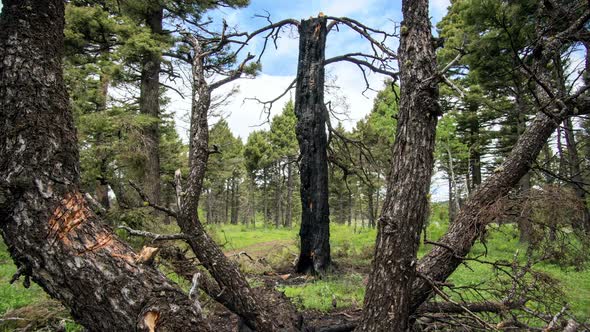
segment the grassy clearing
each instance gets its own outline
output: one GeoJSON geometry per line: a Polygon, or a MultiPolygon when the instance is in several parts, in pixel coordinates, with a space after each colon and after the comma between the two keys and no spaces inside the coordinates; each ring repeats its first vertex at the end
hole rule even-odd
{"type": "MultiPolygon", "coordinates": [[[[354,228],[334,223],[331,227],[331,246],[334,259],[340,268],[338,273],[300,285],[289,286],[280,288],[301,309],[313,309],[325,312],[332,310],[334,297],[338,308],[353,307],[361,307],[364,296],[366,274],[373,254],[376,230],[367,228],[354,228]]],[[[239,225],[208,225],[207,230],[224,248],[227,253],[236,253],[243,250],[255,257],[264,258],[273,266],[290,266],[297,254],[298,238],[298,225],[290,229],[259,225],[254,229],[239,225]]],[[[590,319],[590,269],[577,270],[546,263],[536,266],[537,270],[541,271],[558,280],[563,293],[563,300],[570,304],[571,311],[580,321],[590,319]]],[[[35,284],[26,290],[21,283],[7,284],[16,269],[6,251],[5,244],[0,243],[0,316],[11,310],[28,307],[47,301],[47,295],[35,284]]],[[[486,239],[486,246],[479,243],[472,249],[471,256],[490,261],[502,260],[511,262],[517,250],[522,254],[526,248],[518,243],[518,231],[511,225],[492,227],[486,239]]],[[[465,286],[495,281],[496,272],[492,266],[471,261],[465,266],[461,266],[448,280],[457,286],[465,286]]],[[[445,232],[447,225],[444,215],[434,211],[427,232],[428,238],[436,241],[445,232]]],[[[259,267],[242,264],[242,268],[251,275],[250,280],[255,287],[259,282],[254,275],[267,271],[259,267]]],[[[163,271],[186,289],[189,285],[169,271],[163,271]]],[[[170,233],[178,231],[174,225],[161,226],[160,232],[170,233]]],[[[424,255],[430,246],[420,246],[419,256],[424,255]]],[[[477,300],[477,295],[467,298],[477,300]]],[[[74,331],[77,326],[67,328],[74,331]]]]}

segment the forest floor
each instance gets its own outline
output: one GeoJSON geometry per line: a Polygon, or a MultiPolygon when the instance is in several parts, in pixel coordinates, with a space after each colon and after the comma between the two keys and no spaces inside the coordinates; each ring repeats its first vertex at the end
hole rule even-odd
{"type": "MultiPolygon", "coordinates": [[[[283,292],[304,314],[306,320],[313,321],[328,317],[345,322],[358,316],[360,312],[376,234],[374,229],[332,224],[331,229],[331,249],[335,266],[332,272],[320,278],[297,275],[291,272],[297,255],[298,233],[296,228],[275,228],[270,226],[253,228],[237,225],[208,226],[208,230],[223,248],[227,256],[238,261],[253,287],[269,285],[283,292]]],[[[9,281],[16,269],[4,245],[0,240],[0,331],[11,331],[17,328],[28,331],[41,329],[52,330],[59,324],[65,324],[67,331],[81,330],[71,319],[65,309],[48,298],[40,287],[34,284],[26,290],[20,281],[10,286],[9,281]]],[[[567,302],[572,313],[578,321],[587,322],[590,318],[590,268],[543,263],[533,266],[536,270],[556,280],[556,291],[550,296],[558,296],[561,302],[567,302]]],[[[512,225],[493,226],[487,236],[486,245],[477,244],[469,255],[488,261],[512,261],[515,256],[522,261],[526,247],[518,243],[518,234],[512,225]]],[[[457,286],[471,286],[478,285],[482,288],[491,288],[506,281],[494,266],[474,261],[470,261],[455,272],[447,281],[457,286]]],[[[428,228],[427,237],[433,240],[438,239],[446,229],[446,223],[433,221],[428,228]]],[[[494,292],[480,294],[468,292],[462,295],[469,300],[478,300],[478,295],[494,299],[494,292]]],[[[188,288],[189,284],[171,272],[163,271],[184,288],[188,288]]],[[[429,245],[422,245],[418,255],[422,255],[429,249],[429,245]]],[[[174,226],[166,226],[165,231],[175,231],[174,226]]]]}

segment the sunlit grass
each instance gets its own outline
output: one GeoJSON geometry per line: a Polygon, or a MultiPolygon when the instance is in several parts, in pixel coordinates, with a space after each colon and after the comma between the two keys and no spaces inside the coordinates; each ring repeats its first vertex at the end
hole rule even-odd
{"type": "MultiPolygon", "coordinates": [[[[333,310],[333,298],[335,298],[337,307],[361,307],[365,290],[364,281],[373,255],[376,230],[371,228],[351,227],[342,224],[332,223],[330,227],[332,256],[338,268],[334,273],[299,285],[281,286],[280,290],[285,292],[299,308],[326,311],[333,310]]],[[[275,228],[272,224],[264,225],[259,222],[256,227],[241,225],[206,225],[207,232],[228,252],[246,251],[256,257],[266,257],[270,263],[278,263],[282,260],[291,265],[298,251],[298,233],[299,225],[295,224],[292,228],[275,228]]],[[[557,279],[565,295],[563,299],[569,303],[572,312],[581,322],[590,318],[590,270],[578,270],[545,263],[536,266],[537,269],[557,279]]],[[[0,316],[9,310],[30,305],[48,299],[42,289],[34,284],[26,290],[19,281],[12,286],[8,282],[16,270],[4,244],[0,243],[0,316]]],[[[512,225],[492,226],[485,239],[485,245],[479,242],[472,249],[469,257],[476,257],[488,261],[502,260],[508,262],[513,260],[517,251],[519,261],[523,263],[526,247],[518,242],[518,230],[512,225]]],[[[492,281],[496,271],[492,265],[470,261],[465,265],[461,265],[448,280],[456,286],[471,286],[492,281]]],[[[428,239],[436,241],[443,235],[449,225],[444,214],[436,211],[431,216],[427,232],[428,239]]],[[[154,232],[167,233],[174,233],[179,231],[175,223],[168,225],[159,224],[154,232]]],[[[163,271],[186,290],[190,285],[170,271],[163,271]]],[[[251,269],[245,272],[250,273],[249,282],[257,286],[259,282],[253,274],[262,273],[262,270],[251,269]]],[[[422,245],[419,250],[419,256],[423,256],[432,245],[422,245]]],[[[467,300],[479,300],[476,296],[467,296],[467,300]]]]}

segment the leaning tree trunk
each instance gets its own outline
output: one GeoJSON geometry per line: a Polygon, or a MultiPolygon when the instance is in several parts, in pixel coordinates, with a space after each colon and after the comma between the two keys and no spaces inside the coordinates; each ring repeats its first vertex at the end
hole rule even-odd
{"type": "Polygon", "coordinates": [[[331,264],[329,236],[328,175],[326,121],[327,111],[324,102],[324,67],[326,35],[327,35],[326,18],[320,17],[301,21],[299,28],[299,56],[294,110],[298,120],[296,128],[297,139],[300,147],[300,166],[302,217],[299,235],[301,243],[299,259],[296,268],[297,272],[310,273],[323,273],[331,264]]]}
{"type": "Polygon", "coordinates": [[[428,212],[428,193],[434,162],[433,157],[437,117],[441,113],[438,101],[437,72],[436,61],[428,14],[428,0],[404,0],[402,4],[403,18],[399,51],[399,58],[401,77],[400,102],[395,142],[393,147],[392,170],[389,178],[387,191],[378,225],[378,232],[372,269],[367,286],[363,314],[358,331],[407,331],[410,323],[410,306],[412,295],[412,283],[415,278],[415,265],[420,233],[428,212]]]}
{"type": "MultiPolygon", "coordinates": [[[[140,93],[139,106],[141,113],[153,117],[154,120],[159,121],[160,117],[160,86],[159,79],[161,59],[161,54],[149,51],[145,53],[142,60],[140,93]]],[[[146,126],[143,131],[146,159],[143,182],[144,186],[144,190],[152,202],[158,204],[160,200],[160,159],[159,144],[160,140],[159,123],[155,122],[146,126]]],[[[163,15],[163,9],[159,4],[156,8],[149,10],[145,17],[147,25],[155,36],[163,33],[162,23],[163,15]]]]}
{"type": "MultiPolygon", "coordinates": [[[[512,150],[504,162],[477,189],[466,201],[457,217],[456,223],[451,224],[446,234],[438,242],[442,245],[436,246],[419,261],[417,270],[424,277],[414,281],[411,312],[415,312],[432,294],[431,283],[444,282],[463,261],[462,257],[467,255],[475,242],[485,230],[486,225],[494,215],[495,203],[502,197],[507,195],[521,180],[528,173],[547,141],[558,127],[560,123],[573,114],[587,114],[590,107],[588,103],[588,95],[584,94],[576,98],[569,97],[561,99],[561,95],[555,101],[539,88],[540,104],[542,108],[520,136],[512,150]]],[[[589,16],[587,4],[584,13],[566,30],[554,32],[559,38],[551,36],[536,39],[540,44],[536,46],[542,50],[541,60],[537,62],[536,66],[541,75],[538,75],[546,86],[552,87],[550,75],[545,75],[550,60],[559,53],[565,43],[569,41],[569,36],[575,35],[584,30],[589,16]]]]}
{"type": "MultiPolygon", "coordinates": [[[[438,241],[441,245],[435,247],[420,260],[417,269],[427,278],[434,282],[444,282],[462,262],[461,258],[467,255],[475,242],[480,236],[493,212],[493,204],[500,198],[508,194],[528,172],[547,140],[556,129],[560,121],[564,119],[566,115],[557,115],[552,118],[540,112],[521,136],[510,154],[501,166],[497,168],[495,173],[485,180],[482,184],[466,201],[457,217],[456,221],[451,225],[447,233],[438,241]],[[453,248],[452,252],[446,248],[453,248]]],[[[423,279],[417,279],[413,284],[412,305],[412,312],[416,309],[430,297],[432,290],[429,283],[423,279]]]]}
{"type": "Polygon", "coordinates": [[[209,329],[192,303],[179,287],[171,282],[155,268],[143,263],[131,248],[116,237],[88,207],[79,189],[79,165],[76,135],[69,102],[62,75],[64,4],[63,0],[4,0],[0,28],[0,229],[15,263],[24,277],[31,278],[51,296],[59,300],[70,309],[74,319],[91,331],[145,331],[155,327],[159,331],[204,331],[209,329]]]}
{"type": "Polygon", "coordinates": [[[208,113],[210,107],[212,90],[205,80],[205,75],[203,51],[195,37],[192,42],[195,54],[192,64],[193,88],[190,129],[189,170],[186,188],[181,193],[181,207],[177,218],[178,224],[183,233],[188,237],[187,241],[195,255],[216,281],[220,290],[225,293],[222,304],[241,317],[246,326],[255,331],[273,331],[282,330],[289,331],[293,328],[292,321],[280,321],[275,314],[275,319],[271,319],[272,308],[262,307],[258,299],[252,291],[246,279],[239,270],[238,266],[227,258],[220,248],[206,232],[198,217],[198,209],[200,196],[209,155],[209,143],[208,113]]]}

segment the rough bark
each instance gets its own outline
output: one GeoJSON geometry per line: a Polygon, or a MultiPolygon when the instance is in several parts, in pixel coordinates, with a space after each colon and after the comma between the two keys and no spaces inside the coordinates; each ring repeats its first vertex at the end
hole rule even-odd
{"type": "MultiPolygon", "coordinates": [[[[151,116],[155,119],[160,119],[160,86],[159,79],[161,59],[161,55],[153,52],[147,52],[143,57],[141,67],[140,96],[139,103],[140,113],[151,116]]],[[[153,203],[159,204],[160,200],[160,174],[159,143],[160,139],[159,126],[158,122],[146,126],[143,130],[144,144],[146,161],[143,181],[144,191],[153,203]]],[[[161,6],[153,6],[147,5],[148,9],[145,18],[146,24],[154,35],[162,34],[163,30],[162,28],[163,10],[161,6]]]]}
{"type": "Polygon", "coordinates": [[[299,235],[301,243],[299,259],[296,268],[297,272],[308,273],[323,273],[331,264],[329,236],[328,175],[326,121],[327,111],[324,101],[324,71],[325,49],[327,30],[325,16],[301,21],[299,28],[299,55],[294,109],[297,119],[296,133],[300,151],[300,166],[302,217],[299,235]]]}
{"type": "Polygon", "coordinates": [[[427,0],[404,0],[402,4],[403,18],[399,51],[399,58],[401,77],[400,100],[397,127],[392,159],[392,171],[388,181],[387,193],[378,223],[378,231],[372,268],[367,287],[362,318],[357,331],[407,331],[410,323],[410,304],[412,297],[412,283],[415,278],[416,255],[419,243],[419,236],[427,215],[429,186],[434,163],[433,157],[437,119],[439,113],[436,60],[431,34],[427,0]]]}
{"type": "Polygon", "coordinates": [[[79,190],[79,164],[75,129],[62,74],[64,2],[60,0],[4,0],[0,28],[0,229],[15,263],[25,275],[29,276],[51,296],[59,300],[70,309],[73,317],[90,331],[148,331],[149,317],[154,318],[157,331],[209,330],[186,295],[155,268],[141,263],[131,248],[117,238],[88,207],[79,190]]]}

